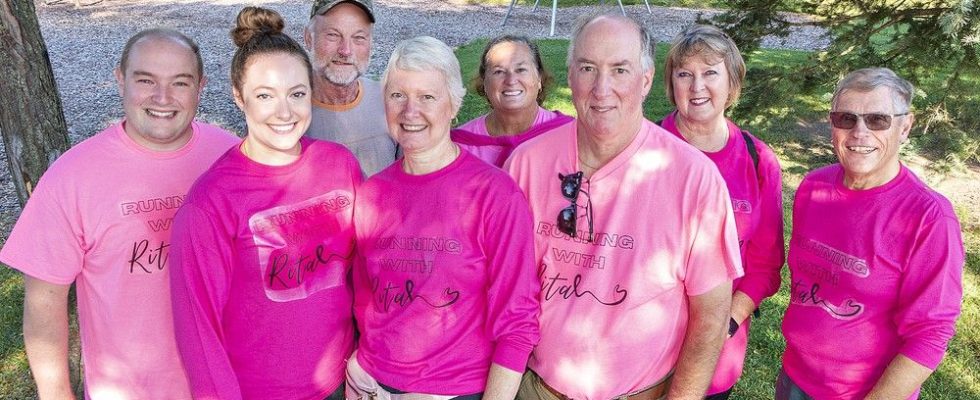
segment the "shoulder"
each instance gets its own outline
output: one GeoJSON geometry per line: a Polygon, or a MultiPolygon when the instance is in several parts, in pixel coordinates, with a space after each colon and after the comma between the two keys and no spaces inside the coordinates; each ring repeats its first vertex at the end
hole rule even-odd
{"type": "Polygon", "coordinates": [[[522,143],[512,152],[511,158],[515,160],[519,160],[527,157],[531,154],[539,155],[555,153],[558,150],[568,146],[569,140],[574,140],[575,129],[574,118],[567,123],[554,128],[522,143]]]}
{"type": "Polygon", "coordinates": [[[907,201],[912,201],[922,212],[926,218],[948,218],[957,219],[952,203],[944,196],[931,188],[914,173],[902,164],[903,169],[907,175],[907,180],[905,183],[906,188],[902,190],[903,196],[901,197],[907,201]]]}
{"type": "Polygon", "coordinates": [[[486,122],[487,113],[477,117],[458,126],[457,129],[468,131],[473,133],[482,132],[486,131],[486,122]]]}
{"type": "Polygon", "coordinates": [[[101,177],[116,159],[126,159],[130,153],[120,137],[122,126],[117,123],[69,148],[66,152],[62,154],[49,166],[44,175],[50,180],[58,176],[65,174],[71,175],[73,179],[86,177],[88,173],[96,173],[101,177]]]}
{"type": "Polygon", "coordinates": [[[193,124],[194,131],[199,134],[202,140],[208,143],[219,143],[231,145],[237,143],[241,140],[238,136],[218,126],[195,120],[193,124]]]}

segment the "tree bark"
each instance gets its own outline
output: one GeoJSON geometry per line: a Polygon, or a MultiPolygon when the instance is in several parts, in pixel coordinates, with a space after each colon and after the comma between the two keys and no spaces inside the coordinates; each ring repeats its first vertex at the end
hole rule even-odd
{"type": "Polygon", "coordinates": [[[32,0],[0,0],[0,128],[10,171],[21,205],[25,204],[41,175],[54,160],[70,147],[65,119],[46,47],[42,37],[32,0]]]}

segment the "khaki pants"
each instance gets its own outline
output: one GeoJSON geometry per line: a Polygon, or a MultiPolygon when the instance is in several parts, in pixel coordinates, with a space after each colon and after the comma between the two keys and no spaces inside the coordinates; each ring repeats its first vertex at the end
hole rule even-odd
{"type": "Polygon", "coordinates": [[[348,360],[346,372],[346,399],[351,400],[450,400],[458,396],[435,395],[416,393],[409,393],[393,394],[385,390],[370,374],[363,370],[357,361],[355,351],[348,360]]]}
{"type": "MultiPolygon", "coordinates": [[[[540,376],[528,368],[523,377],[516,398],[518,400],[570,400],[565,396],[556,394],[555,392],[548,388],[540,376]]],[[[649,388],[641,390],[637,393],[624,395],[616,397],[616,399],[647,400],[659,400],[666,399],[672,373],[670,373],[666,378],[649,388]]]]}

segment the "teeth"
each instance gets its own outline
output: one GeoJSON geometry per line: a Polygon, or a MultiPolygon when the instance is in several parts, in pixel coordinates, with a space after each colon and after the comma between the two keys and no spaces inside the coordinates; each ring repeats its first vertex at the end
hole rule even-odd
{"type": "Polygon", "coordinates": [[[868,154],[876,150],[877,149],[873,147],[863,146],[847,146],[846,148],[850,151],[864,154],[868,154]]]}
{"type": "Polygon", "coordinates": [[[516,96],[521,94],[523,92],[518,90],[514,90],[512,91],[505,91],[504,90],[503,95],[508,96],[516,96]]]}
{"type": "Polygon", "coordinates": [[[271,128],[275,131],[282,133],[286,133],[290,131],[295,127],[296,123],[290,123],[292,124],[279,125],[269,124],[270,128],[271,128]]]}
{"type": "Polygon", "coordinates": [[[426,125],[419,125],[405,124],[401,124],[401,128],[406,131],[411,132],[417,132],[422,130],[426,128],[428,126],[426,125]]]}
{"type": "Polygon", "coordinates": [[[154,117],[163,118],[170,118],[175,116],[176,115],[176,111],[163,112],[146,109],[147,114],[154,117]]]}
{"type": "Polygon", "coordinates": [[[614,107],[609,106],[605,107],[593,106],[592,109],[598,112],[605,112],[613,109],[614,107]]]}
{"type": "Polygon", "coordinates": [[[699,99],[694,99],[690,100],[691,103],[695,105],[700,105],[705,104],[710,100],[706,98],[697,98],[699,99]]]}

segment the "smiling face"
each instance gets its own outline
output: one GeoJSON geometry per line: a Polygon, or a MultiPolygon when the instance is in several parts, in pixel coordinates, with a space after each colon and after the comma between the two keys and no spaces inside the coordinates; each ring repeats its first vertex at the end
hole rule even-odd
{"type": "Polygon", "coordinates": [[[502,112],[513,111],[523,111],[538,107],[537,97],[542,87],[541,77],[538,73],[536,63],[529,47],[523,43],[517,42],[501,42],[490,49],[485,58],[486,70],[484,78],[484,89],[488,100],[493,110],[502,112]]]}
{"type": "Polygon", "coordinates": [[[585,134],[596,136],[632,135],[637,132],[643,119],[642,104],[651,87],[653,68],[643,71],[640,58],[641,49],[640,36],[637,27],[619,19],[602,17],[589,23],[578,37],[569,62],[568,79],[574,104],[578,114],[579,129],[585,134]]]}
{"type": "Polygon", "coordinates": [[[366,13],[357,5],[346,3],[331,8],[326,14],[315,16],[304,34],[305,45],[312,50],[315,79],[339,86],[347,86],[352,84],[367,71],[370,57],[372,38],[372,25],[366,13]]]}
{"type": "Polygon", "coordinates": [[[147,37],[134,44],[130,51],[125,72],[117,68],[114,72],[126,117],[124,128],[127,135],[137,143],[151,150],[162,151],[176,150],[189,141],[193,131],[191,124],[196,113],[205,80],[199,75],[197,60],[191,48],[184,44],[165,37],[147,37]]]}
{"type": "Polygon", "coordinates": [[[684,59],[680,66],[673,69],[671,80],[673,87],[673,94],[679,117],[684,119],[689,126],[695,124],[709,126],[716,126],[724,123],[724,112],[730,97],[730,78],[727,69],[722,58],[708,58],[700,56],[694,56],[684,59]]]}
{"type": "Polygon", "coordinates": [[[390,134],[407,154],[422,153],[446,145],[450,140],[449,134],[452,120],[458,111],[452,103],[448,86],[442,73],[430,71],[413,71],[394,68],[388,71],[387,83],[384,88],[386,118],[390,134]]]}
{"type": "MultiPolygon", "coordinates": [[[[858,123],[851,129],[841,129],[832,126],[832,144],[834,152],[845,172],[844,184],[853,189],[868,189],[883,185],[898,175],[900,168],[898,154],[901,144],[908,137],[914,118],[910,115],[892,117],[891,126],[885,130],[875,131],[868,129],[864,121],[859,119],[858,123]]],[[[869,92],[848,91],[841,94],[834,107],[833,111],[861,114],[870,113],[895,114],[907,112],[907,109],[898,109],[892,89],[885,87],[879,87],[869,92]]]]}
{"type": "Polygon", "coordinates": [[[248,132],[244,145],[245,154],[254,161],[269,165],[282,165],[290,163],[299,157],[301,149],[299,141],[309,125],[311,116],[310,87],[306,66],[298,57],[285,53],[268,53],[255,56],[248,60],[243,76],[242,88],[234,90],[235,102],[245,115],[248,132]]]}

